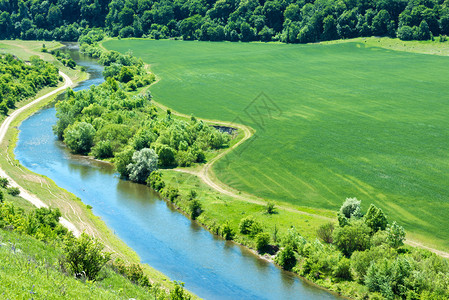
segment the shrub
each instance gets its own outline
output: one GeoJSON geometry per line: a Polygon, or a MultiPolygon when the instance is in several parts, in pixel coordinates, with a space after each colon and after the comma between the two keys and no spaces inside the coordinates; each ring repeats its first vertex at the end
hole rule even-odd
{"type": "Polygon", "coordinates": [[[188,206],[190,214],[190,216],[194,221],[202,212],[202,207],[201,202],[197,199],[192,199],[191,201],[190,199],[188,206]]]}
{"type": "Polygon", "coordinates": [[[180,282],[174,281],[175,285],[174,289],[170,291],[169,299],[172,300],[190,300],[191,298],[189,294],[184,290],[184,283],[180,282]]]}
{"type": "Polygon", "coordinates": [[[360,221],[356,221],[349,225],[342,227],[338,227],[334,230],[333,237],[334,243],[337,247],[345,256],[350,257],[354,251],[362,251],[368,249],[370,245],[370,234],[371,230],[364,222],[360,221]]]}
{"type": "Polygon", "coordinates": [[[171,186],[166,186],[163,190],[162,195],[166,198],[173,202],[180,196],[179,191],[178,189],[171,186]]]}
{"type": "Polygon", "coordinates": [[[125,276],[131,281],[135,284],[146,287],[150,287],[151,285],[148,276],[145,275],[141,266],[142,265],[136,264],[126,265],[121,259],[117,259],[113,264],[113,268],[120,274],[125,276]]]}
{"type": "Polygon", "coordinates": [[[262,253],[266,251],[270,241],[270,236],[268,233],[264,232],[261,232],[257,234],[255,238],[256,240],[256,248],[259,253],[262,253]]]}
{"type": "Polygon", "coordinates": [[[248,216],[243,218],[242,218],[239,224],[239,232],[243,234],[247,234],[251,236],[255,236],[256,235],[262,231],[262,227],[260,223],[259,222],[255,220],[253,216],[248,216]]]}
{"type": "Polygon", "coordinates": [[[69,265],[69,269],[77,276],[85,276],[90,280],[96,280],[99,273],[106,263],[110,260],[111,254],[102,252],[105,246],[91,238],[83,232],[79,238],[69,237],[64,244],[64,252],[65,262],[69,265]]]}
{"type": "Polygon", "coordinates": [[[334,224],[329,222],[320,226],[317,230],[317,235],[319,239],[326,243],[332,243],[333,241],[332,235],[334,230],[334,224]]]}
{"type": "Polygon", "coordinates": [[[386,227],[388,223],[387,219],[385,215],[382,210],[382,209],[378,208],[373,204],[371,204],[365,216],[364,217],[364,221],[367,226],[371,228],[373,234],[380,230],[385,230],[386,227]]]}
{"type": "Polygon", "coordinates": [[[268,214],[272,214],[276,213],[276,210],[274,202],[270,201],[268,201],[266,207],[266,213],[268,214]]]}
{"type": "Polygon", "coordinates": [[[225,223],[220,227],[221,236],[227,240],[232,240],[234,235],[234,233],[229,223],[225,223]]]}
{"type": "Polygon", "coordinates": [[[127,168],[129,175],[130,180],[140,183],[144,183],[150,174],[157,169],[158,157],[154,150],[147,148],[143,148],[142,150],[134,152],[132,159],[132,163],[128,164],[127,168]]]}
{"type": "Polygon", "coordinates": [[[288,245],[292,246],[293,250],[298,251],[300,254],[302,248],[306,243],[306,242],[305,238],[300,235],[293,226],[291,228],[287,230],[287,234],[282,238],[282,240],[281,244],[285,247],[288,245]]]}
{"type": "Polygon", "coordinates": [[[94,127],[90,124],[85,122],[77,122],[72,125],[68,126],[64,131],[63,138],[64,136],[64,141],[71,150],[76,153],[80,154],[84,154],[88,153],[93,145],[93,140],[95,135],[95,131],[94,127]]]}
{"type": "Polygon", "coordinates": [[[340,261],[334,266],[332,273],[333,277],[340,279],[346,280],[350,280],[352,279],[351,272],[351,260],[345,257],[342,257],[340,261]]]}
{"type": "Polygon", "coordinates": [[[8,179],[3,177],[0,177],[0,187],[5,188],[7,188],[9,183],[8,179]]]}
{"type": "Polygon", "coordinates": [[[287,270],[291,270],[296,264],[296,258],[293,249],[292,245],[288,245],[282,249],[276,256],[275,258],[275,262],[284,269],[287,270]]]}
{"type": "Polygon", "coordinates": [[[392,225],[389,225],[386,231],[387,231],[387,241],[391,247],[397,248],[398,247],[402,246],[404,241],[405,241],[405,231],[403,227],[399,225],[398,225],[395,220],[392,225]]]}
{"type": "Polygon", "coordinates": [[[156,191],[160,191],[165,187],[165,183],[162,178],[162,173],[161,175],[160,171],[156,170],[157,171],[153,171],[147,179],[146,181],[148,186],[149,186],[156,191]]]}
{"type": "Polygon", "coordinates": [[[96,144],[92,149],[92,155],[96,158],[109,158],[113,156],[113,152],[111,144],[112,143],[108,140],[104,141],[101,141],[96,144]]]}
{"type": "Polygon", "coordinates": [[[3,191],[0,190],[0,203],[3,203],[5,198],[3,191]]]}
{"type": "Polygon", "coordinates": [[[20,191],[18,187],[9,187],[7,190],[8,194],[12,195],[13,196],[18,196],[20,193],[20,191]]]}

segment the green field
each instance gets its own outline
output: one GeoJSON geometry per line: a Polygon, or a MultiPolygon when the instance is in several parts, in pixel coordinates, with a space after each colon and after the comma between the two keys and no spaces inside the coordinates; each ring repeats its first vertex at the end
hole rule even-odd
{"type": "Polygon", "coordinates": [[[352,42],[329,45],[300,45],[245,43],[225,43],[139,40],[112,40],[103,44],[106,48],[125,52],[130,49],[148,63],[161,80],[151,88],[154,99],[180,112],[205,118],[239,122],[253,127],[257,132],[248,142],[216,164],[214,169],[219,179],[232,187],[269,199],[318,208],[337,209],[346,197],[358,197],[365,206],[374,203],[385,210],[390,219],[399,221],[409,232],[409,237],[444,250],[449,250],[449,165],[449,87],[447,80],[449,73],[449,57],[402,52],[366,46],[364,42],[352,42]],[[268,97],[258,97],[262,91],[268,97]]]}

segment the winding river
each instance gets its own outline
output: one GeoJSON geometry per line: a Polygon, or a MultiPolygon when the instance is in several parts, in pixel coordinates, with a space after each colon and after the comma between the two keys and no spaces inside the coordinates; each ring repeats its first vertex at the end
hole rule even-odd
{"type": "MultiPolygon", "coordinates": [[[[64,146],[56,138],[52,131],[52,126],[56,123],[55,108],[48,108],[36,113],[21,124],[19,138],[15,152],[16,158],[26,167],[34,172],[48,176],[60,186],[73,193],[85,203],[92,206],[95,214],[101,217],[118,236],[138,253],[142,261],[161,271],[172,279],[184,282],[187,289],[205,299],[336,299],[337,297],[308,283],[293,275],[257,257],[245,248],[216,237],[169,206],[147,187],[120,179],[111,166],[70,154],[64,146]]],[[[80,90],[103,82],[102,68],[96,61],[80,55],[76,48],[66,47],[64,51],[69,52],[77,63],[86,67],[91,77],[77,86],[74,90],[80,90]]]]}

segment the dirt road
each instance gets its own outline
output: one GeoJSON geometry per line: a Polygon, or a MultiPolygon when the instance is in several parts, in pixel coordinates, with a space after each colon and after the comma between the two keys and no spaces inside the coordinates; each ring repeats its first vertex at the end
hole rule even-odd
{"type": "MultiPolygon", "coordinates": [[[[24,106],[16,110],[4,120],[0,127],[0,144],[2,143],[6,133],[12,121],[22,112],[45,99],[58,93],[73,85],[72,80],[65,74],[59,71],[59,74],[63,77],[65,82],[64,85],[36,99],[24,106]]],[[[0,167],[0,176],[5,177],[9,180],[10,186],[14,187],[18,187],[20,191],[20,196],[31,203],[38,208],[43,207],[49,207],[37,197],[31,194],[23,188],[16,183],[13,179],[6,174],[4,170],[0,167]]],[[[80,234],[79,230],[70,222],[66,218],[60,217],[60,223],[74,233],[75,236],[79,236],[80,234]]]]}

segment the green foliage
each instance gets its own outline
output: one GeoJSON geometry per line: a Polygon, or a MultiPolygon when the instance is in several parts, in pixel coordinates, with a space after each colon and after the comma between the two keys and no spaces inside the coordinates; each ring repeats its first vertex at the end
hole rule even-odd
{"type": "Polygon", "coordinates": [[[281,243],[285,248],[288,244],[289,245],[291,246],[293,250],[300,252],[305,244],[306,244],[306,241],[304,237],[302,237],[300,233],[293,227],[287,230],[287,234],[282,238],[282,243],[281,243]]]}
{"type": "Polygon", "coordinates": [[[130,180],[140,183],[145,183],[150,174],[157,169],[158,159],[157,155],[153,149],[144,148],[144,149],[134,152],[132,159],[132,163],[128,164],[127,168],[129,175],[130,180]]]}
{"type": "Polygon", "coordinates": [[[190,213],[190,217],[194,220],[202,213],[202,207],[201,202],[197,199],[193,199],[191,200],[190,200],[188,205],[188,209],[190,213]]]}
{"type": "Polygon", "coordinates": [[[7,190],[8,194],[12,195],[13,196],[18,196],[20,193],[20,191],[18,187],[8,187],[7,190]]]}
{"type": "Polygon", "coordinates": [[[111,144],[112,143],[108,140],[104,140],[106,141],[99,141],[93,148],[92,146],[91,152],[94,157],[97,158],[103,159],[104,158],[109,158],[113,156],[113,150],[111,144]]]}
{"type": "Polygon", "coordinates": [[[296,264],[296,259],[295,254],[291,245],[287,245],[280,251],[278,253],[275,258],[275,262],[284,269],[287,270],[291,270],[296,264]]]}
{"type": "Polygon", "coordinates": [[[153,171],[147,179],[147,185],[149,186],[156,191],[160,191],[165,187],[165,183],[162,178],[162,173],[161,175],[160,171],[156,170],[157,171],[153,171]]]}
{"type": "Polygon", "coordinates": [[[230,225],[227,222],[223,224],[220,229],[221,236],[227,240],[232,240],[234,236],[234,232],[230,225]]]}
{"type": "Polygon", "coordinates": [[[257,235],[258,233],[262,232],[262,225],[258,221],[254,219],[254,217],[250,215],[241,219],[239,225],[239,232],[243,234],[247,234],[253,237],[257,235]]]}
{"type": "Polygon", "coordinates": [[[15,104],[20,100],[35,96],[39,90],[47,86],[57,86],[59,78],[58,69],[50,63],[46,62],[35,56],[30,57],[30,62],[27,63],[9,54],[4,55],[0,54],[0,112],[6,116],[9,110],[15,108],[15,104]]]}
{"type": "Polygon", "coordinates": [[[334,230],[333,237],[333,242],[336,246],[345,256],[350,257],[354,251],[364,251],[370,247],[370,235],[371,229],[362,221],[354,221],[349,225],[342,227],[338,227],[334,230]]]}
{"type": "Polygon", "coordinates": [[[9,183],[8,179],[4,177],[0,177],[0,187],[3,188],[7,188],[9,183]]]}
{"type": "Polygon", "coordinates": [[[63,137],[65,142],[70,149],[75,153],[83,154],[87,154],[91,149],[94,143],[93,143],[96,131],[94,127],[90,124],[85,122],[77,122],[72,125],[69,125],[64,131],[63,137]]]}
{"type": "Polygon", "coordinates": [[[266,205],[266,213],[268,214],[272,214],[276,213],[275,203],[272,201],[268,201],[266,205]]]}
{"type": "Polygon", "coordinates": [[[403,227],[399,225],[398,225],[395,220],[390,226],[389,224],[386,231],[387,233],[387,241],[391,247],[396,248],[402,246],[405,240],[405,231],[403,227]]]}
{"type": "Polygon", "coordinates": [[[352,280],[351,267],[351,260],[345,257],[342,257],[339,262],[335,265],[332,272],[332,276],[338,279],[344,280],[348,280],[348,281],[352,280]]]}
{"type": "Polygon", "coordinates": [[[320,226],[317,231],[317,235],[319,239],[320,239],[324,242],[329,244],[333,242],[333,238],[334,224],[330,222],[320,226]]]}
{"type": "Polygon", "coordinates": [[[344,202],[339,211],[339,214],[349,219],[350,218],[357,218],[361,217],[361,201],[356,198],[346,198],[345,202],[344,202]]]}
{"type": "Polygon", "coordinates": [[[268,250],[267,249],[269,245],[270,241],[270,237],[269,233],[265,232],[259,232],[255,237],[256,245],[256,249],[259,253],[263,253],[268,250]]]}
{"type": "Polygon", "coordinates": [[[180,196],[179,191],[178,189],[172,186],[168,185],[166,185],[162,190],[161,195],[170,201],[173,202],[180,196]]]}
{"type": "Polygon", "coordinates": [[[371,204],[367,212],[364,217],[364,221],[367,226],[371,228],[373,234],[380,230],[385,230],[388,224],[387,218],[386,217],[382,210],[383,209],[378,208],[373,204],[371,204]]]}
{"type": "Polygon", "coordinates": [[[172,300],[190,300],[191,298],[189,294],[184,290],[184,283],[175,281],[175,285],[174,289],[170,291],[169,299],[172,300]]]}
{"type": "Polygon", "coordinates": [[[3,191],[0,190],[0,205],[4,202],[5,198],[3,191]]]}
{"type": "Polygon", "coordinates": [[[103,252],[104,246],[99,242],[93,239],[83,232],[79,238],[69,237],[64,244],[64,259],[72,273],[79,277],[85,276],[90,280],[96,280],[100,271],[110,259],[111,255],[112,254],[103,252]]]}
{"type": "Polygon", "coordinates": [[[128,265],[121,259],[119,258],[115,260],[115,261],[112,265],[113,268],[120,274],[126,277],[132,282],[137,285],[145,287],[149,287],[151,286],[149,278],[144,273],[142,267],[138,264],[134,264],[128,265]]]}

